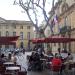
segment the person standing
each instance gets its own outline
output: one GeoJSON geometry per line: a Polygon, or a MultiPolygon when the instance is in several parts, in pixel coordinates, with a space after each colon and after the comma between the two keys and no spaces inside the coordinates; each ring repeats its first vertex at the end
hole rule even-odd
{"type": "Polygon", "coordinates": [[[11,57],[11,61],[14,62],[15,66],[17,63],[17,58],[14,52],[11,57]]]}
{"type": "Polygon", "coordinates": [[[26,51],[24,47],[23,49],[23,54],[25,54],[25,50],[26,51]]]}

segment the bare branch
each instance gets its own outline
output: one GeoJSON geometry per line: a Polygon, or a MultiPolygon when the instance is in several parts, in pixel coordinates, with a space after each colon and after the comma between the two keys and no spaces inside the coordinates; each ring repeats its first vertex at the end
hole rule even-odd
{"type": "MultiPolygon", "coordinates": [[[[19,0],[19,1],[18,5],[22,7],[24,9],[28,16],[30,20],[33,24],[33,26],[37,29],[35,30],[40,31],[38,25],[39,24],[38,21],[39,14],[38,16],[39,12],[38,14],[39,10],[37,9],[40,9],[41,13],[44,13],[42,14],[45,21],[46,21],[46,25],[43,30],[45,30],[48,24],[50,27],[50,29],[53,34],[53,32],[51,26],[49,23],[49,17],[48,17],[45,9],[46,1],[48,0],[26,0],[22,1],[24,0],[19,0]],[[32,19],[32,15],[34,16],[34,20],[32,19]],[[32,13],[29,11],[32,11],[33,14],[30,14],[32,13]],[[35,20],[35,22],[33,21],[35,20]],[[24,1],[25,1],[25,2],[24,3],[24,1]],[[37,11],[38,11],[38,12],[37,13],[37,11]]],[[[53,8],[54,6],[54,1],[56,0],[53,0],[52,5],[53,8]]],[[[13,2],[15,3],[16,0],[13,2]]]]}

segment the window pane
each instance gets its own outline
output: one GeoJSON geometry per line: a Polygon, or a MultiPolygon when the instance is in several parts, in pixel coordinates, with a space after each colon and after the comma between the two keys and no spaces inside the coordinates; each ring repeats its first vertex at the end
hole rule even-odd
{"type": "Polygon", "coordinates": [[[9,36],[9,32],[7,30],[6,32],[6,36],[9,36]]]}
{"type": "Polygon", "coordinates": [[[0,50],[2,47],[2,45],[0,45],[0,50]]]}
{"type": "Polygon", "coordinates": [[[1,37],[1,33],[0,31],[0,35],[1,37]]]}
{"type": "Polygon", "coordinates": [[[1,30],[1,26],[0,24],[0,28],[1,30]]]}
{"type": "Polygon", "coordinates": [[[23,40],[23,32],[20,32],[20,39],[23,40]]]}
{"type": "Polygon", "coordinates": [[[8,29],[8,27],[10,26],[6,25],[6,29],[8,29]]]}
{"type": "Polygon", "coordinates": [[[27,26],[27,29],[30,29],[30,26],[27,26]]]}
{"type": "Polygon", "coordinates": [[[20,26],[20,29],[23,29],[23,26],[20,26]]]}
{"type": "Polygon", "coordinates": [[[24,47],[24,43],[22,41],[20,44],[21,49],[22,48],[24,47]]]}
{"type": "Polygon", "coordinates": [[[16,25],[11,26],[15,29],[16,29],[16,25]]]}
{"type": "Polygon", "coordinates": [[[16,36],[16,32],[13,32],[13,36],[16,36]]]}
{"type": "Polygon", "coordinates": [[[28,32],[27,35],[28,41],[30,38],[30,32],[28,32]]]}
{"type": "Polygon", "coordinates": [[[8,49],[9,47],[9,45],[5,45],[5,48],[8,49]]]}

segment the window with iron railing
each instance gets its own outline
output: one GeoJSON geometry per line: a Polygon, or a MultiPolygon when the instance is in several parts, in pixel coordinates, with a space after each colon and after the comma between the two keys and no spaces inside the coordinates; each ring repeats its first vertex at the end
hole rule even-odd
{"type": "Polygon", "coordinates": [[[16,29],[16,25],[11,26],[14,28],[12,29],[16,29]]]}
{"type": "Polygon", "coordinates": [[[5,48],[8,49],[9,47],[9,45],[5,45],[5,48]]]}
{"type": "Polygon", "coordinates": [[[13,36],[16,36],[16,32],[13,32],[13,36]]]}
{"type": "Polygon", "coordinates": [[[20,39],[23,40],[23,32],[20,32],[20,39]]]}
{"type": "Polygon", "coordinates": [[[10,26],[6,25],[6,29],[10,28],[8,27],[10,26]]]}
{"type": "Polygon", "coordinates": [[[20,29],[23,29],[23,26],[20,26],[20,29]]]}
{"type": "Polygon", "coordinates": [[[30,37],[30,32],[27,32],[27,38],[29,41],[30,37]]]}
{"type": "Polygon", "coordinates": [[[0,32],[0,37],[1,35],[1,30],[0,32]]]}
{"type": "Polygon", "coordinates": [[[32,26],[27,26],[27,29],[30,29],[31,27],[32,26]]]}
{"type": "Polygon", "coordinates": [[[9,36],[9,32],[7,30],[6,32],[6,36],[9,36]]]}

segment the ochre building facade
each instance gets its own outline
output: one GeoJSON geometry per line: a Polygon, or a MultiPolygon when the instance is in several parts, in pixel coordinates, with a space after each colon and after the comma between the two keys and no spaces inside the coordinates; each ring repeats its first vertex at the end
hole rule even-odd
{"type": "MultiPolygon", "coordinates": [[[[49,23],[54,26],[52,26],[54,36],[58,36],[58,37],[62,36],[60,37],[64,36],[63,37],[75,38],[75,0],[58,0],[55,5],[54,8],[53,7],[49,13],[50,15],[50,19],[49,23]],[[52,24],[52,22],[54,19],[54,24],[52,24]]],[[[55,49],[59,49],[57,48],[60,47],[62,51],[63,47],[64,48],[72,52],[75,52],[75,40],[74,42],[66,43],[67,44],[63,43],[52,43],[51,46],[53,50],[55,49]]],[[[53,36],[51,34],[48,36],[53,36]]]]}
{"type": "Polygon", "coordinates": [[[5,36],[5,37],[10,36],[19,36],[18,40],[16,41],[16,45],[15,46],[11,45],[0,45],[0,48],[15,48],[13,47],[18,48],[25,48],[32,47],[32,44],[30,44],[29,40],[33,38],[34,34],[33,33],[33,26],[31,22],[30,21],[26,21],[14,20],[6,20],[0,17],[0,37],[5,36]]]}

